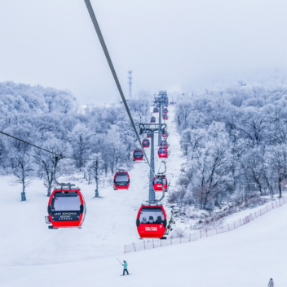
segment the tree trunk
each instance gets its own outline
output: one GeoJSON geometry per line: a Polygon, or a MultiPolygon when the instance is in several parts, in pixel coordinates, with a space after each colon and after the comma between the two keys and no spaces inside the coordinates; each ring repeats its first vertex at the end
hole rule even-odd
{"type": "Polygon", "coordinates": [[[25,183],[26,182],[22,181],[22,187],[23,187],[21,195],[21,201],[26,201],[25,187],[25,183]]]}
{"type": "Polygon", "coordinates": [[[278,184],[279,194],[279,198],[282,198],[282,194],[281,183],[281,178],[278,178],[278,184]]]}
{"type": "Polygon", "coordinates": [[[50,197],[51,195],[51,191],[52,187],[50,183],[49,184],[47,192],[47,197],[50,197]]]}

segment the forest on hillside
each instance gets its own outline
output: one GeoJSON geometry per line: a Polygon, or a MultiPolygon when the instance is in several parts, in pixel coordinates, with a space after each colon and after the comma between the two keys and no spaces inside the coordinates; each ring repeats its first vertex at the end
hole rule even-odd
{"type": "MultiPolygon", "coordinates": [[[[56,171],[56,177],[80,174],[90,183],[109,173],[114,173],[119,167],[132,168],[131,153],[134,148],[138,146],[123,105],[119,103],[112,106],[105,106],[101,107],[91,106],[80,107],[76,99],[71,93],[50,88],[5,82],[0,84],[0,131],[7,133],[60,155],[61,154],[68,158],[56,161],[53,155],[6,136],[0,134],[0,174],[5,175],[13,175],[16,182],[22,184],[23,192],[33,178],[38,178],[42,179],[49,195],[53,186],[54,171],[56,171]]],[[[129,105],[136,124],[141,120],[145,121],[149,116],[149,109],[150,103],[145,98],[130,100],[129,105]]]]}
{"type": "Polygon", "coordinates": [[[203,92],[189,94],[177,102],[176,109],[176,123],[181,136],[181,148],[186,158],[186,165],[183,167],[178,189],[172,193],[170,201],[186,205],[194,205],[200,208],[208,210],[220,209],[227,205],[238,206],[254,198],[263,200],[267,196],[274,197],[275,195],[281,197],[287,182],[287,87],[282,85],[277,88],[270,88],[258,85],[241,85],[229,88],[210,90],[203,92]]]}

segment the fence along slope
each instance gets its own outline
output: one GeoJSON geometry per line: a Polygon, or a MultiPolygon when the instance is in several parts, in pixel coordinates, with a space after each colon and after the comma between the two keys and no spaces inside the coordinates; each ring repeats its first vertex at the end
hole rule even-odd
{"type": "Polygon", "coordinates": [[[173,237],[172,236],[166,240],[161,240],[159,239],[146,241],[144,240],[140,242],[136,243],[132,243],[124,246],[124,253],[141,251],[144,250],[173,245],[178,244],[186,243],[218,234],[226,232],[231,231],[243,225],[247,224],[258,217],[259,217],[276,208],[280,207],[286,203],[287,201],[285,198],[281,198],[281,199],[271,202],[266,205],[261,209],[249,215],[230,224],[227,224],[221,227],[215,228],[208,228],[202,229],[194,233],[187,236],[173,237]]]}

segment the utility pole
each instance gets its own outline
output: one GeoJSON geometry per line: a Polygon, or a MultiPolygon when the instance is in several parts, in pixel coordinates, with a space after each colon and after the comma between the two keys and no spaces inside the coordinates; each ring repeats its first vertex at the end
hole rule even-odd
{"type": "Polygon", "coordinates": [[[133,98],[132,97],[132,70],[129,70],[128,72],[129,76],[128,74],[129,83],[128,81],[129,87],[129,99],[133,98]]]}

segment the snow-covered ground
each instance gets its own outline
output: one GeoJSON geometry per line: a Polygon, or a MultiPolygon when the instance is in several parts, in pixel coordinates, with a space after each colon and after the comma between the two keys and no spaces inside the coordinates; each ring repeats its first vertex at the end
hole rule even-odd
{"type": "MultiPolygon", "coordinates": [[[[139,240],[135,224],[136,215],[141,203],[148,199],[148,167],[146,163],[135,163],[134,168],[130,171],[131,185],[129,190],[117,191],[107,185],[100,189],[101,198],[94,198],[94,186],[83,183],[79,183],[87,203],[87,215],[82,229],[70,229],[48,230],[43,218],[47,213],[47,202],[46,191],[41,181],[35,181],[27,190],[27,202],[20,202],[20,187],[9,184],[11,177],[0,177],[1,188],[0,209],[3,217],[0,233],[0,286],[31,287],[88,286],[136,286],[140,287],[153,286],[176,286],[181,285],[223,287],[253,287],[266,286],[270,277],[274,278],[276,287],[287,286],[286,266],[287,252],[285,245],[287,238],[287,205],[279,208],[234,231],[190,243],[127,254],[123,254],[124,244],[139,240]],[[120,277],[122,269],[116,258],[128,260],[131,276],[120,277]]],[[[173,120],[173,107],[169,107],[168,130],[170,134],[168,140],[171,152],[167,162],[167,177],[172,178],[171,187],[175,184],[183,159],[180,152],[178,135],[173,120]]],[[[156,171],[161,163],[156,155],[156,171]]]]}
{"type": "MultiPolygon", "coordinates": [[[[42,265],[34,264],[23,266],[18,264],[14,266],[2,266],[0,281],[1,286],[40,286],[44,287],[53,286],[126,286],[174,286],[229,287],[257,287],[266,286],[270,277],[274,278],[276,287],[286,286],[287,282],[286,268],[285,264],[287,256],[286,244],[287,236],[287,224],[285,219],[287,215],[287,205],[284,206],[264,215],[251,223],[233,231],[190,243],[165,247],[136,253],[124,254],[117,254],[96,258],[89,258],[67,263],[50,264],[42,265]],[[122,270],[117,258],[128,260],[131,276],[119,277],[122,270]]],[[[12,242],[9,248],[11,253],[15,252],[12,242]]],[[[32,255],[27,252],[27,259],[32,255]]],[[[75,241],[74,249],[78,249],[75,241]]]]}

